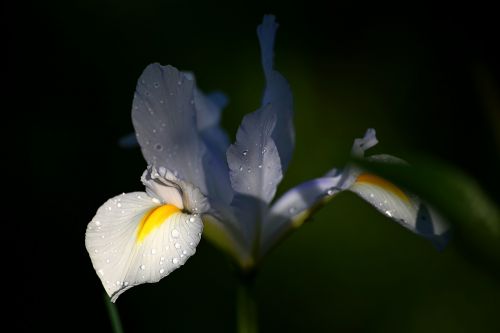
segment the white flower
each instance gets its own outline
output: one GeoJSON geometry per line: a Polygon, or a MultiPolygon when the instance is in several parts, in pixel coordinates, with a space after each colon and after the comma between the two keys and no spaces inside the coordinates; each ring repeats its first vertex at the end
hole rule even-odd
{"type": "MultiPolygon", "coordinates": [[[[132,119],[143,154],[149,166],[142,178],[147,191],[120,195],[111,199],[100,207],[87,229],[86,244],[94,267],[112,301],[130,287],[147,282],[156,282],[183,264],[194,253],[204,227],[204,236],[229,254],[246,270],[252,269],[275,244],[290,231],[299,226],[319,207],[344,190],[353,191],[386,215],[412,231],[439,243],[443,241],[447,228],[445,223],[415,197],[403,191],[385,180],[352,166],[340,171],[334,169],[324,176],[301,184],[287,192],[273,203],[276,190],[291,159],[295,139],[292,115],[292,95],[287,82],[282,75],[273,68],[273,48],[277,26],[273,16],[265,16],[258,32],[266,84],[261,108],[245,116],[237,132],[236,142],[230,145],[227,135],[219,126],[220,113],[226,102],[222,94],[206,96],[196,86],[194,76],[180,71],[171,66],[149,65],[139,78],[133,103],[132,119]]],[[[355,140],[352,154],[362,157],[366,150],[377,143],[374,130],[368,130],[364,138],[355,140]]],[[[400,163],[398,159],[385,155],[378,155],[371,158],[400,163]]]]}

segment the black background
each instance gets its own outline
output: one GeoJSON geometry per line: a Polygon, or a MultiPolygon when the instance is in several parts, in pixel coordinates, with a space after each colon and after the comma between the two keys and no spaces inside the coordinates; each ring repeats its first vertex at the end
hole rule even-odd
{"type": "MultiPolygon", "coordinates": [[[[264,13],[276,14],[279,25],[276,53],[277,66],[290,81],[296,101],[297,146],[292,166],[279,192],[345,161],[353,138],[360,136],[368,126],[377,128],[381,143],[375,150],[402,156],[416,151],[440,158],[466,171],[498,202],[499,139],[498,108],[490,107],[499,93],[498,13],[490,6],[381,6],[275,2],[269,3],[225,4],[171,1],[50,1],[34,3],[3,4],[4,61],[4,148],[13,154],[4,160],[6,191],[11,197],[4,223],[14,229],[6,234],[16,270],[4,269],[16,285],[11,307],[23,320],[13,322],[30,331],[111,331],[101,288],[84,247],[85,228],[98,207],[113,194],[141,189],[139,178],[145,165],[138,149],[122,150],[116,140],[131,131],[130,106],[136,81],[145,65],[155,61],[194,71],[202,90],[222,89],[230,96],[231,103],[224,114],[223,125],[233,137],[242,116],[258,107],[262,85],[255,29],[264,13]]],[[[352,195],[347,194],[317,215],[316,220],[288,240],[265,262],[258,282],[262,331],[436,332],[495,332],[500,328],[496,313],[500,305],[500,284],[454,251],[453,245],[440,255],[429,244],[390,223],[352,195]]],[[[158,284],[134,288],[117,301],[126,331],[234,331],[234,281],[229,261],[209,244],[203,241],[189,264],[158,284]]]]}

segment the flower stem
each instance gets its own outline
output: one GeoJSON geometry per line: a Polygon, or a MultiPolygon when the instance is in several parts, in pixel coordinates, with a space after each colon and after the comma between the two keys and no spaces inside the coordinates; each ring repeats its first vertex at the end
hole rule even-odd
{"type": "Polygon", "coordinates": [[[114,333],[123,333],[123,330],[118,310],[115,304],[111,302],[110,297],[106,294],[104,294],[104,297],[106,305],[110,319],[112,328],[114,333]]]}
{"type": "Polygon", "coordinates": [[[255,294],[255,276],[252,272],[248,274],[243,274],[239,276],[238,292],[237,297],[237,333],[257,333],[258,331],[257,304],[255,294]]]}

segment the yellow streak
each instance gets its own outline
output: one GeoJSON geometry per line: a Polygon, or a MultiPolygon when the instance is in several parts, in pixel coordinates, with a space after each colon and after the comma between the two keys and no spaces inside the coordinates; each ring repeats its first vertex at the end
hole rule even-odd
{"type": "Polygon", "coordinates": [[[160,226],[170,217],[174,214],[180,212],[180,209],[173,205],[168,204],[166,205],[158,206],[148,211],[144,216],[138,226],[137,233],[137,237],[136,242],[141,243],[152,231],[160,226]]]}
{"type": "Polygon", "coordinates": [[[390,182],[384,179],[369,173],[362,173],[356,178],[356,183],[366,184],[378,186],[394,194],[404,201],[409,202],[411,201],[406,194],[400,189],[396,186],[390,182]]]}

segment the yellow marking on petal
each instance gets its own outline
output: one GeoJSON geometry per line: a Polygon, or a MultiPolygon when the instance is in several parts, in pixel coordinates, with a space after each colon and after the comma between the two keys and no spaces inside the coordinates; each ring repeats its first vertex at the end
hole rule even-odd
{"type": "Polygon", "coordinates": [[[168,204],[156,207],[148,211],[144,216],[138,226],[136,243],[141,243],[152,231],[160,226],[170,217],[174,214],[180,212],[180,209],[173,205],[168,204]]]}
{"type": "Polygon", "coordinates": [[[394,194],[404,201],[410,202],[410,200],[406,194],[400,189],[395,185],[388,181],[375,175],[367,173],[362,173],[357,177],[356,182],[357,183],[373,185],[380,187],[394,194]]]}

